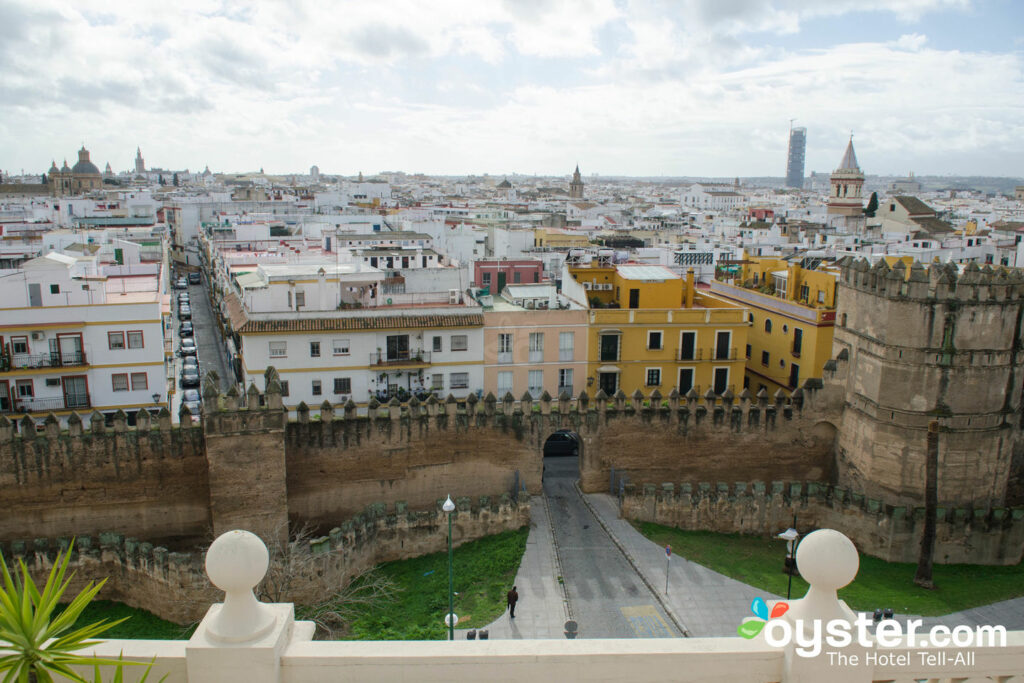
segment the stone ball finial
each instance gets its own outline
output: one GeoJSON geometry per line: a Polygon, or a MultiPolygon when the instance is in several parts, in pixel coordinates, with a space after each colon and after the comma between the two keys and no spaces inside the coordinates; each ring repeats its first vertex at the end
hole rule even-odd
{"type": "Polygon", "coordinates": [[[844,587],[853,581],[859,569],[859,555],[853,542],[841,532],[831,529],[820,529],[809,534],[797,545],[796,560],[800,574],[813,586],[833,591],[844,587]]]}
{"type": "Polygon", "coordinates": [[[839,600],[836,591],[853,581],[859,568],[859,555],[853,542],[841,532],[831,529],[821,529],[807,534],[797,548],[796,555],[797,568],[810,586],[804,598],[791,602],[791,607],[786,616],[795,623],[800,620],[807,624],[816,619],[826,622],[835,619],[851,622],[855,619],[854,613],[839,600]]]}
{"type": "Polygon", "coordinates": [[[263,541],[255,534],[242,530],[233,530],[220,535],[211,545],[207,552],[205,564],[207,574],[213,584],[225,592],[225,600],[220,610],[212,619],[209,626],[209,634],[216,639],[226,642],[244,642],[258,639],[273,627],[275,620],[273,613],[255,599],[253,590],[265,576],[269,565],[269,553],[263,541]]]}

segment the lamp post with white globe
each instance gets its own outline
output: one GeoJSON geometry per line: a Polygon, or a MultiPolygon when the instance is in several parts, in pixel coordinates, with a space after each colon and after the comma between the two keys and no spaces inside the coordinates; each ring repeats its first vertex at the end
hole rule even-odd
{"type": "Polygon", "coordinates": [[[455,505],[451,499],[449,494],[442,506],[442,510],[446,512],[448,516],[448,567],[449,589],[449,609],[445,621],[449,628],[449,640],[454,640],[454,627],[453,590],[453,558],[452,535],[452,513],[455,509],[455,505]]]}
{"type": "Polygon", "coordinates": [[[785,565],[786,571],[789,576],[787,590],[787,601],[791,596],[792,577],[795,570],[794,547],[796,542],[800,535],[795,528],[792,527],[777,535],[777,537],[787,542],[787,556],[785,565]]]}

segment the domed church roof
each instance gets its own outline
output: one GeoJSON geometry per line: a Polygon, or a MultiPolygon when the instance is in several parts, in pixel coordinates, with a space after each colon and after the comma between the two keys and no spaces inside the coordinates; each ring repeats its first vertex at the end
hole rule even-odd
{"type": "Polygon", "coordinates": [[[100,175],[100,170],[89,160],[89,152],[83,147],[78,151],[79,161],[73,166],[71,170],[73,174],[89,174],[100,175]]]}

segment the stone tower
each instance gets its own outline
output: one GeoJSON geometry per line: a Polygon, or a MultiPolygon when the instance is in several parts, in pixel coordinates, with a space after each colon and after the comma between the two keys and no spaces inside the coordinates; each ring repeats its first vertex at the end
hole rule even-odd
{"type": "Polygon", "coordinates": [[[830,191],[827,210],[829,215],[833,215],[853,217],[862,215],[864,174],[859,167],[853,147],[851,135],[848,145],[838,168],[832,173],[830,181],[830,191]]]}
{"type": "Polygon", "coordinates": [[[143,158],[141,154],[141,149],[139,146],[137,149],[137,154],[135,160],[135,173],[138,175],[143,175],[145,172],[145,163],[143,158]]]}
{"type": "Polygon", "coordinates": [[[942,503],[989,507],[1019,502],[1018,481],[1024,450],[1024,432],[1021,428],[1021,399],[1024,370],[1021,323],[1024,318],[1024,275],[1018,269],[980,269],[972,263],[959,272],[954,265],[933,264],[929,268],[896,260],[891,268],[883,258],[874,264],[842,258],[832,360],[826,364],[825,387],[835,397],[833,412],[836,423],[836,474],[838,485],[894,505],[922,505],[925,487],[926,436],[929,420],[939,420],[938,500],[942,503]]]}
{"type": "Polygon", "coordinates": [[[577,163],[569,189],[569,195],[570,199],[584,199],[584,184],[582,180],[579,168],[577,163]]]}

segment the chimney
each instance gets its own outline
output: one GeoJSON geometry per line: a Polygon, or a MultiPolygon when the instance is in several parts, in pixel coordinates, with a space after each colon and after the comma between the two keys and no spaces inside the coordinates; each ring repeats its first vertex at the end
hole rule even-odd
{"type": "Polygon", "coordinates": [[[690,309],[693,307],[695,290],[695,277],[694,270],[692,267],[687,269],[685,293],[685,308],[690,309]]]}

